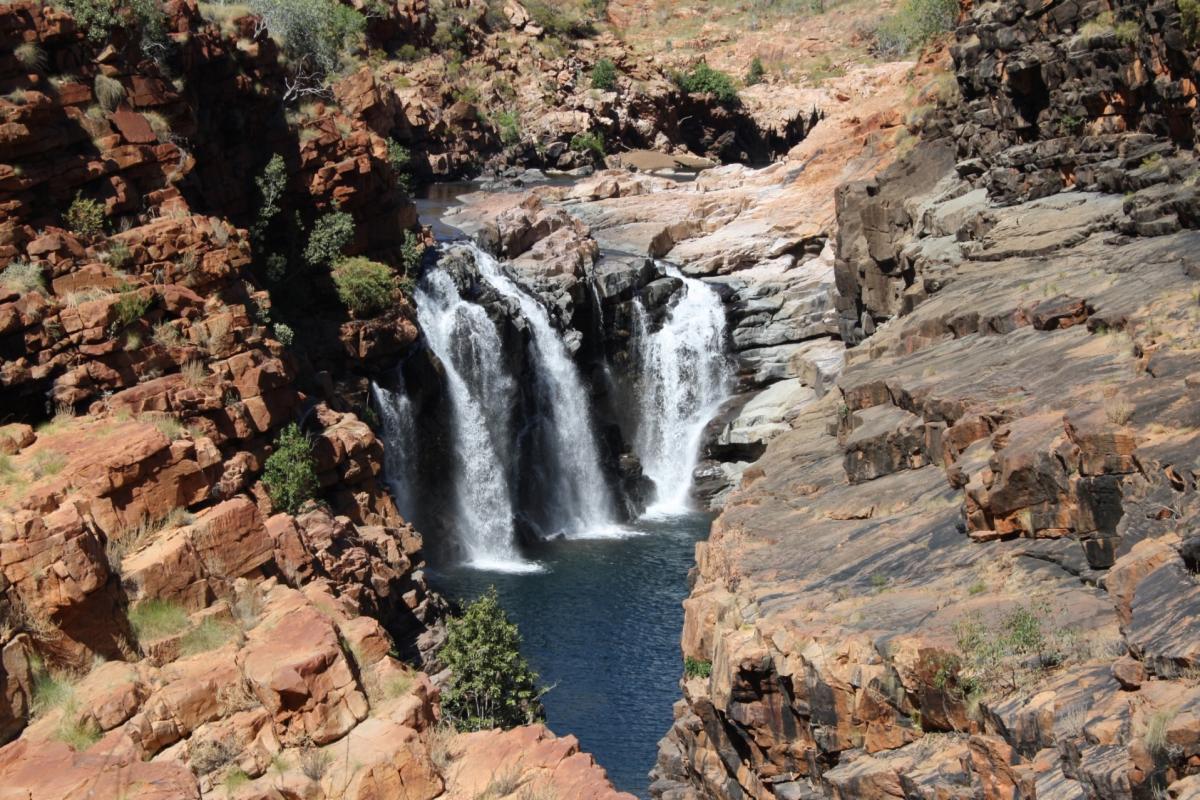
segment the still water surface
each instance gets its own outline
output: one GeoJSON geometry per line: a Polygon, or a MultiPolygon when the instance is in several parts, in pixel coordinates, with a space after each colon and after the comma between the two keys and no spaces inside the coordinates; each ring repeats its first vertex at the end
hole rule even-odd
{"type": "Polygon", "coordinates": [[[593,754],[619,789],[647,798],[648,772],[655,762],[657,741],[669,730],[682,667],[679,644],[688,571],[694,563],[694,542],[707,536],[710,517],[699,513],[640,519],[628,525],[631,536],[551,542],[528,554],[544,567],[540,572],[503,573],[448,566],[432,573],[433,584],[449,597],[468,602],[494,584],[505,608],[524,636],[524,652],[545,685],[554,687],[544,698],[548,725],[557,735],[575,734],[584,750],[593,754]]]}

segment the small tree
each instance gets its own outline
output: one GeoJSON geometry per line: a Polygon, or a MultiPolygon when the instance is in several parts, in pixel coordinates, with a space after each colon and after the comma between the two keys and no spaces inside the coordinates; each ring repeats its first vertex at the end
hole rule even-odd
{"type": "Polygon", "coordinates": [[[305,262],[313,267],[330,266],[338,260],[354,236],[354,224],[352,216],[346,212],[332,211],[318,218],[309,236],[304,255],[305,262]]]}
{"type": "Polygon", "coordinates": [[[451,672],[449,685],[442,695],[442,711],[460,730],[468,731],[519,726],[540,720],[544,715],[537,686],[537,675],[531,671],[520,651],[521,639],[517,626],[509,621],[493,586],[480,598],[468,606],[463,616],[448,623],[446,643],[439,654],[451,672]]]}
{"type": "Polygon", "coordinates": [[[394,273],[387,265],[362,257],[354,257],[341,260],[333,271],[333,278],[339,298],[346,307],[359,319],[373,316],[385,310],[392,305],[396,285],[394,273]]]}
{"type": "Polygon", "coordinates": [[[748,86],[761,83],[765,75],[765,68],[760,58],[756,56],[752,61],[748,70],[745,82],[748,86]]]}
{"type": "Polygon", "coordinates": [[[270,223],[281,211],[281,201],[286,188],[287,180],[286,164],[282,156],[276,153],[271,158],[255,181],[261,200],[258,217],[251,230],[252,236],[257,242],[261,241],[270,223]]]}
{"type": "Polygon", "coordinates": [[[592,88],[608,91],[615,89],[616,85],[617,72],[614,64],[610,59],[602,58],[595,63],[591,75],[592,88]]]}
{"type": "Polygon", "coordinates": [[[296,513],[305,502],[314,497],[319,485],[310,441],[295,423],[291,423],[280,433],[273,453],[267,458],[262,480],[269,496],[276,507],[289,513],[296,513]]]}
{"type": "Polygon", "coordinates": [[[702,62],[693,67],[691,71],[683,73],[676,73],[675,80],[680,89],[689,94],[711,94],[718,102],[730,104],[735,103],[738,98],[736,89],[732,80],[728,74],[712,68],[702,62]]]}
{"type": "Polygon", "coordinates": [[[68,229],[81,236],[90,237],[103,232],[105,221],[104,205],[98,201],[82,197],[81,192],[77,192],[75,198],[68,208],[64,215],[64,222],[68,229]]]}

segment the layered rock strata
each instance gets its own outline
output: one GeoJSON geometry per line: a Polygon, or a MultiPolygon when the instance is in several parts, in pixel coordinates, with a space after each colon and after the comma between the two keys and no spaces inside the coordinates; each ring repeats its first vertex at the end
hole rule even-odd
{"type": "Polygon", "coordinates": [[[1194,111],[1189,35],[1174,3],[1026,5],[976,4],[959,26],[952,55],[963,102],[944,104],[925,119],[923,141],[876,178],[839,189],[836,270],[841,335],[849,345],[845,370],[825,397],[793,414],[731,495],[707,542],[698,546],[695,582],[686,606],[683,654],[692,659],[675,725],[662,744],[652,794],[661,797],[1190,797],[1195,793],[1197,668],[1194,534],[1197,524],[1196,275],[1187,175],[1192,174],[1190,119],[1194,111]]]}

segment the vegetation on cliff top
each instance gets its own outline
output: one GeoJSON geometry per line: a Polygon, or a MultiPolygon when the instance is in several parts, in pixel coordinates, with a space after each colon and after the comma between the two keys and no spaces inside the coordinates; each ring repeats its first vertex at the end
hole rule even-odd
{"type": "Polygon", "coordinates": [[[396,288],[395,276],[387,265],[362,257],[354,257],[341,260],[334,269],[332,274],[339,299],[356,318],[366,318],[379,314],[391,306],[396,288]]]}
{"type": "Polygon", "coordinates": [[[497,727],[509,728],[534,722],[544,717],[535,675],[521,653],[521,637],[516,625],[509,622],[493,586],[488,592],[467,607],[462,617],[450,621],[447,626],[447,641],[439,655],[452,674],[448,687],[442,694],[442,709],[447,718],[461,731],[483,730],[497,727]]]}
{"type": "Polygon", "coordinates": [[[897,11],[876,29],[876,39],[879,52],[890,55],[901,55],[921,47],[934,37],[953,28],[960,12],[959,0],[904,0],[897,11]]]}

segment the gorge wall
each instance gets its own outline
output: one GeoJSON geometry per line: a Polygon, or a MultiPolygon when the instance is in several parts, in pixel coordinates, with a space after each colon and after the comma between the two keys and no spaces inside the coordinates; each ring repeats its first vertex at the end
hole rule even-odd
{"type": "Polygon", "coordinates": [[[1195,797],[1197,765],[1197,521],[1196,288],[1193,133],[1196,118],[1194,20],[1172,2],[977,3],[964,14],[951,47],[956,92],[919,120],[920,140],[874,179],[847,183],[837,192],[836,286],[839,334],[848,346],[845,370],[824,398],[794,407],[760,459],[746,469],[698,556],[683,638],[683,654],[708,667],[685,676],[675,727],[663,741],[653,794],[662,798],[943,797],[1195,797]]]}

